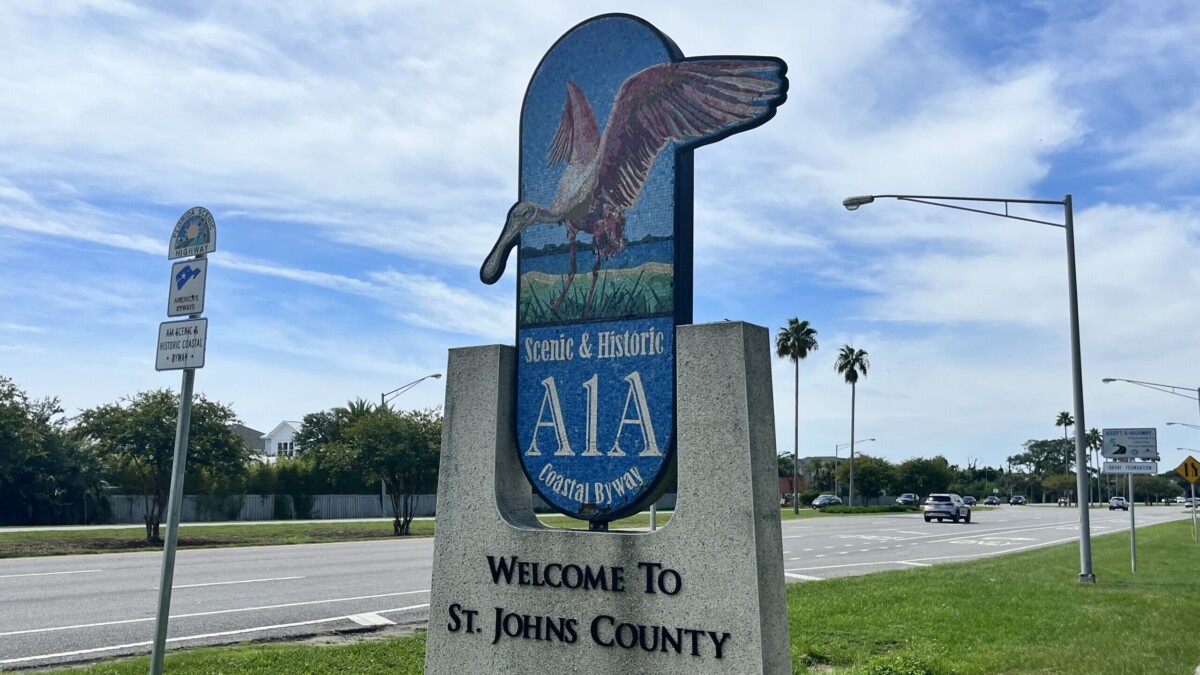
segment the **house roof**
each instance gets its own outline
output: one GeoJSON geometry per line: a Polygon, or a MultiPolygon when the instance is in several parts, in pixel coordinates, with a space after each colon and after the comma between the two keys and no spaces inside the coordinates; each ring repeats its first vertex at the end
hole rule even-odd
{"type": "Polygon", "coordinates": [[[300,432],[301,422],[295,421],[285,421],[280,422],[271,432],[260,436],[260,440],[265,440],[276,436],[283,432],[290,430],[294,434],[300,432]]]}

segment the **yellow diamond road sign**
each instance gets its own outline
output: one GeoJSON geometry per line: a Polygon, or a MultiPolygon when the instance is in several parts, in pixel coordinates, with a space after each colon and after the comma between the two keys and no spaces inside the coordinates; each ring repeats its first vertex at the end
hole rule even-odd
{"type": "Polygon", "coordinates": [[[1196,483],[1200,478],[1200,462],[1190,456],[1176,469],[1176,472],[1191,483],[1196,483]]]}

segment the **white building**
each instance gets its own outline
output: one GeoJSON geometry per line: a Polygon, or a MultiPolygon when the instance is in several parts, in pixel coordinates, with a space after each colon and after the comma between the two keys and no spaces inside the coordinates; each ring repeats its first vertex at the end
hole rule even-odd
{"type": "Polygon", "coordinates": [[[263,450],[261,458],[265,463],[272,463],[279,458],[290,458],[296,456],[296,446],[294,440],[295,435],[299,432],[301,423],[296,421],[282,421],[270,432],[261,436],[263,443],[263,450]]]}

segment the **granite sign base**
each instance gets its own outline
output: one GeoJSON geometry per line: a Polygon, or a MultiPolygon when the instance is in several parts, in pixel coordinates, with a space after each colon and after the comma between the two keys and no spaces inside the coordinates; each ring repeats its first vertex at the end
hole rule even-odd
{"type": "Polygon", "coordinates": [[[539,522],[531,509],[531,492],[514,445],[515,348],[496,345],[450,351],[425,671],[429,675],[472,673],[740,673],[791,673],[779,510],[771,378],[771,342],[766,328],[735,322],[677,327],[678,498],[670,523],[654,532],[594,532],[548,528],[539,522]]]}

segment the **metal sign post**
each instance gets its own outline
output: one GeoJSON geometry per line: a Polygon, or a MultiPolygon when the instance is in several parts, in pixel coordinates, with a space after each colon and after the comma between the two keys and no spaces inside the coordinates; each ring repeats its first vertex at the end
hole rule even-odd
{"type": "Polygon", "coordinates": [[[1135,515],[1135,506],[1133,478],[1133,473],[1127,474],[1128,482],[1129,505],[1130,525],[1131,559],[1131,571],[1136,574],[1136,538],[1135,515]]]}
{"type": "Polygon", "coordinates": [[[215,222],[210,212],[202,207],[194,207],[183,214],[173,230],[168,255],[169,260],[195,255],[191,261],[173,265],[167,316],[188,315],[188,320],[160,324],[155,370],[183,370],[168,506],[168,515],[151,660],[150,675],[161,675],[163,671],[179,525],[182,508],[184,479],[196,368],[204,367],[207,335],[207,320],[199,315],[204,310],[204,291],[207,274],[207,254],[215,249],[216,233],[215,222]]]}

